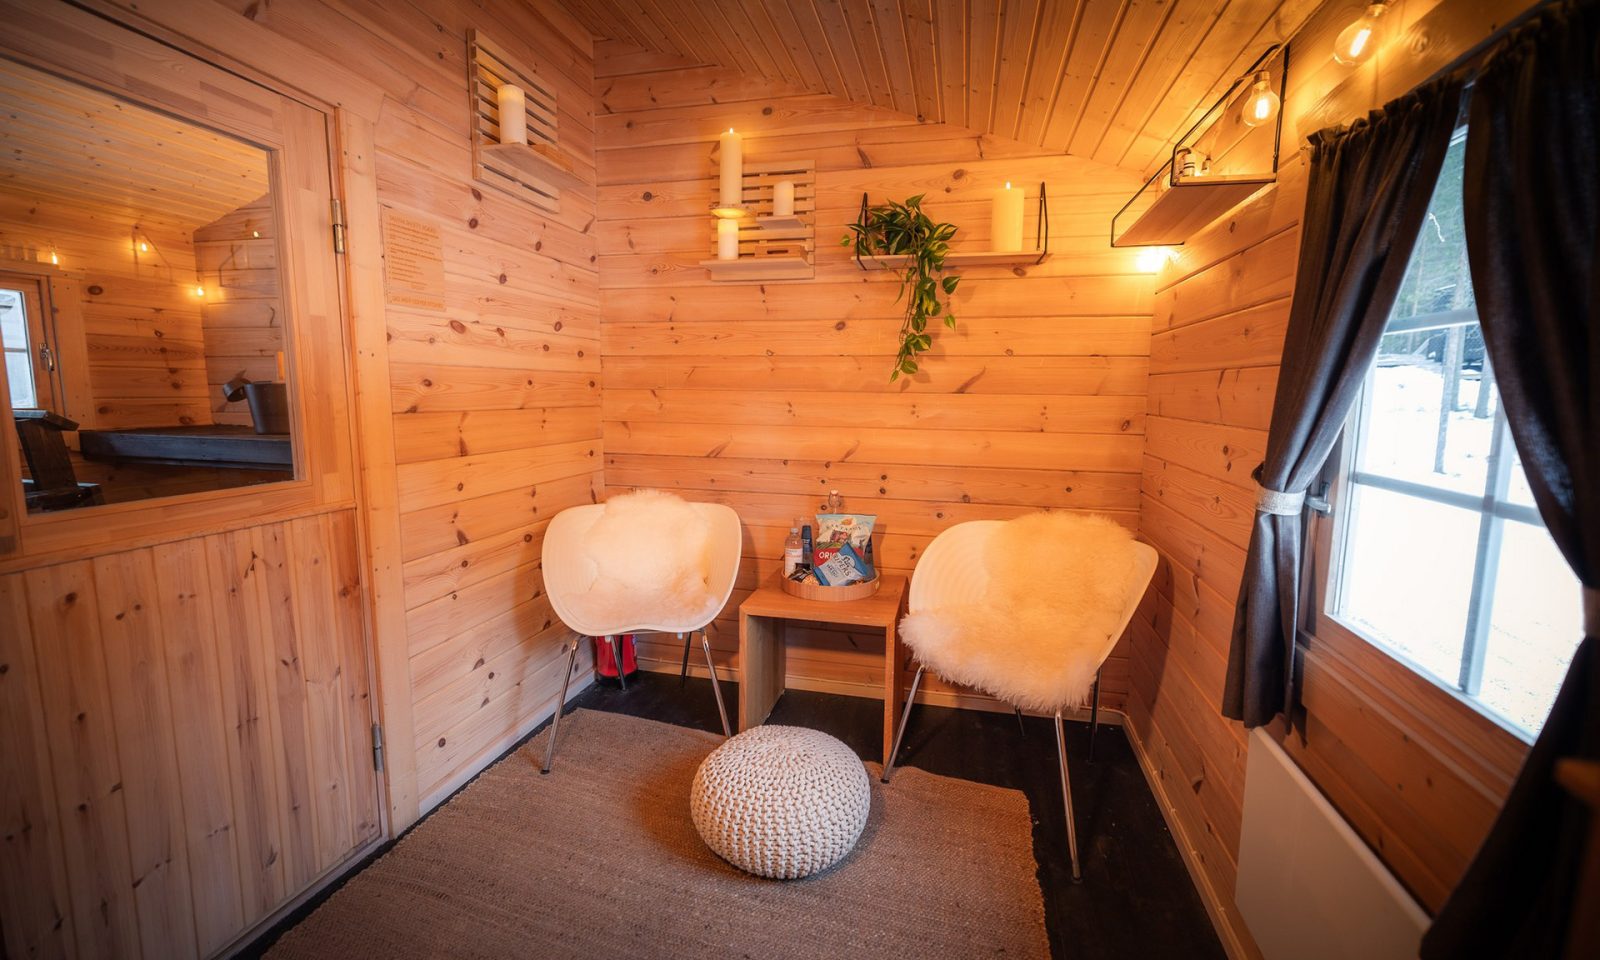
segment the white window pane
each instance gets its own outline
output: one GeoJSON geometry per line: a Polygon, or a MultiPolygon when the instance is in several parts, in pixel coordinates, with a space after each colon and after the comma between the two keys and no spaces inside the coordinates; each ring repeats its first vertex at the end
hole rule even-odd
{"type": "Polygon", "coordinates": [[[1504,526],[1479,699],[1511,723],[1531,734],[1541,728],[1582,634],[1580,584],[1544,528],[1508,521],[1504,526]]]}
{"type": "Polygon", "coordinates": [[[5,348],[16,349],[26,349],[28,345],[25,308],[25,300],[15,291],[0,289],[0,342],[5,348]]]}
{"type": "Polygon", "coordinates": [[[1480,496],[1483,492],[1498,396],[1492,385],[1479,404],[1484,349],[1476,323],[1465,327],[1384,335],[1369,387],[1368,428],[1360,446],[1359,470],[1480,496]],[[1449,377],[1442,361],[1448,356],[1458,359],[1449,377]],[[1441,408],[1452,408],[1441,420],[1441,408]]]}
{"type": "Polygon", "coordinates": [[[1352,491],[1345,567],[1338,615],[1356,629],[1398,653],[1453,687],[1459,679],[1479,522],[1477,513],[1358,484],[1352,491]]]}
{"type": "Polygon", "coordinates": [[[14,409],[35,408],[37,405],[32,368],[26,352],[5,351],[6,376],[9,383],[10,403],[14,409]]]}

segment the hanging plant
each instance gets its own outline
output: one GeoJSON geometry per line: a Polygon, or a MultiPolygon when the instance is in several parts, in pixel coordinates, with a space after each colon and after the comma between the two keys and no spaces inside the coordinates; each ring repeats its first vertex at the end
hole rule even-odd
{"type": "Polygon", "coordinates": [[[896,269],[900,276],[900,290],[895,302],[905,301],[905,311],[900,333],[900,343],[890,381],[918,372],[918,356],[930,348],[933,340],[928,324],[943,315],[943,324],[954,330],[956,323],[949,298],[959,286],[959,275],[943,275],[950,241],[957,229],[953,224],[934,222],[921,208],[922,194],[900,203],[892,202],[863,208],[859,221],[848,225],[850,232],[841,239],[841,246],[854,244],[857,257],[880,255],[905,255],[905,267],[896,269]]]}

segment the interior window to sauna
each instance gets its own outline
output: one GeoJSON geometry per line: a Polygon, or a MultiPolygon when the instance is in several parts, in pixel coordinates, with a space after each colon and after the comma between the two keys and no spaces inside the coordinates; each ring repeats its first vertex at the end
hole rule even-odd
{"type": "Polygon", "coordinates": [[[1335,619],[1529,739],[1541,728],[1581,634],[1580,584],[1560,555],[1538,516],[1501,404],[1479,327],[1464,242],[1462,176],[1466,131],[1461,130],[1451,147],[1363,395],[1346,430],[1346,456],[1337,517],[1328,611],[1335,619]]]}
{"type": "Polygon", "coordinates": [[[0,313],[6,392],[23,466],[22,484],[30,514],[293,479],[294,461],[286,358],[287,339],[271,153],[251,143],[22,65],[0,59],[0,313]]]}

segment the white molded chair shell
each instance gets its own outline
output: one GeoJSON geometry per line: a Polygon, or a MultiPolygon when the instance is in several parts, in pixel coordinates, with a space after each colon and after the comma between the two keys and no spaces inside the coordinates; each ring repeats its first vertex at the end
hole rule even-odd
{"type": "MultiPolygon", "coordinates": [[[[908,609],[912,614],[936,606],[976,603],[981,600],[989,586],[989,574],[981,559],[986,543],[1005,523],[999,520],[980,520],[961,523],[946,529],[931,542],[917,562],[909,588],[908,609]]],[[[1136,561],[1130,576],[1127,604],[1109,643],[1099,655],[1098,661],[1102,662],[1108,657],[1130,622],[1156,569],[1159,556],[1152,546],[1135,541],[1136,561]]]]}
{"type": "Polygon", "coordinates": [[[742,531],[738,513],[725,505],[709,503],[689,503],[699,512],[710,531],[711,555],[708,589],[722,599],[706,622],[676,623],[662,619],[628,623],[585,622],[573,612],[571,599],[588,591],[596,580],[599,572],[595,563],[582,548],[583,536],[599,519],[606,507],[604,503],[568,508],[555,516],[546,531],[542,549],[542,569],[546,594],[558,618],[577,634],[598,638],[638,632],[689,633],[699,630],[725,606],[733,590],[742,553],[742,531]]]}

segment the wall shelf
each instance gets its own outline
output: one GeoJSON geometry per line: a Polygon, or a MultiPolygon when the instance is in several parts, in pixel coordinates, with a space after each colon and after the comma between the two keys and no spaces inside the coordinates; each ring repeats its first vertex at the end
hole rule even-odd
{"type": "Polygon", "coordinates": [[[1160,188],[1154,201],[1130,224],[1113,238],[1113,246],[1181,245],[1196,232],[1245,200],[1264,186],[1276,182],[1276,176],[1208,176],[1183,179],[1172,182],[1162,178],[1156,182],[1167,185],[1160,188]]]}
{"type": "Polygon", "coordinates": [[[504,169],[536,179],[541,179],[558,189],[576,189],[584,184],[576,175],[570,161],[560,150],[543,143],[511,144],[485,143],[479,147],[480,163],[487,167],[504,169]]]}
{"type": "MultiPolygon", "coordinates": [[[[1032,265],[1044,262],[1051,256],[1048,251],[1035,249],[1020,251],[952,251],[947,254],[944,261],[947,267],[965,266],[970,267],[981,266],[1032,265]]],[[[911,254],[893,255],[864,255],[858,258],[864,268],[891,269],[902,269],[910,262],[911,254]]]]}
{"type": "Polygon", "coordinates": [[[763,230],[796,230],[803,229],[806,225],[805,221],[797,216],[782,217],[778,216],[756,216],[754,225],[763,230]]]}
{"type": "Polygon", "coordinates": [[[700,264],[708,270],[713,281],[742,281],[749,282],[775,280],[808,279],[814,277],[814,265],[804,255],[785,256],[743,257],[736,260],[703,259],[700,264]]]}

